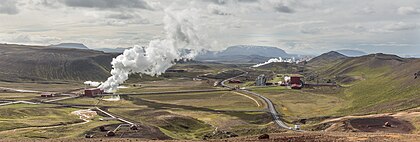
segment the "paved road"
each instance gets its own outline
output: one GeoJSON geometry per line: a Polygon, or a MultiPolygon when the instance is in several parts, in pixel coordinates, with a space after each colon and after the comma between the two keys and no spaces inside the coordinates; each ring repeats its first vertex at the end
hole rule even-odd
{"type": "Polygon", "coordinates": [[[290,127],[281,120],[277,111],[275,108],[275,107],[271,100],[266,97],[256,93],[246,90],[239,90],[237,91],[241,92],[254,95],[255,96],[257,96],[264,100],[267,105],[267,108],[272,116],[274,121],[279,127],[292,130],[294,128],[290,127]]]}
{"type": "MultiPolygon", "coordinates": [[[[267,110],[268,108],[269,112],[273,118],[273,121],[280,127],[285,129],[294,130],[294,129],[286,124],[281,120],[277,111],[275,108],[275,107],[271,100],[264,96],[257,93],[242,89],[241,90],[237,89],[236,91],[240,92],[241,93],[250,94],[258,97],[264,100],[267,105],[267,110]]],[[[231,79],[238,78],[236,77],[244,76],[248,74],[248,72],[245,73],[241,75],[230,78],[222,81],[221,84],[223,87],[227,88],[234,89],[234,88],[225,84],[225,82],[231,79]]]]}

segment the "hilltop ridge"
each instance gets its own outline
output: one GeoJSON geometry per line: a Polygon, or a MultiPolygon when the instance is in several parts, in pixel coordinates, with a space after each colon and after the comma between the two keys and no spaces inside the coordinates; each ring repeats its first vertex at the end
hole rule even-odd
{"type": "Polygon", "coordinates": [[[31,46],[7,44],[0,44],[0,63],[0,77],[2,81],[40,81],[63,80],[101,80],[105,79],[109,76],[109,72],[111,68],[111,64],[112,58],[117,56],[117,54],[111,54],[93,50],[85,49],[59,48],[43,46],[31,46]]]}

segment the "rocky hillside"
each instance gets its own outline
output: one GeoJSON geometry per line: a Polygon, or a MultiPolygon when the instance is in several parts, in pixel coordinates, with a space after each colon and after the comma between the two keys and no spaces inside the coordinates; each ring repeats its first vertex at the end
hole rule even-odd
{"type": "Polygon", "coordinates": [[[48,81],[61,80],[59,81],[68,80],[78,81],[93,80],[104,80],[109,76],[109,72],[111,68],[111,64],[112,58],[117,56],[117,54],[110,54],[98,51],[83,49],[73,49],[36,46],[29,46],[5,44],[0,44],[0,81],[48,81]]]}

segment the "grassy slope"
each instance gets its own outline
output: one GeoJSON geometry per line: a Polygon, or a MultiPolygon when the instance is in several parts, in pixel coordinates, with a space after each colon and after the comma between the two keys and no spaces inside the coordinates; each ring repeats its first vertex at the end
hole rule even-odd
{"type": "Polygon", "coordinates": [[[372,55],[363,57],[350,59],[342,63],[329,68],[325,73],[328,76],[344,75],[359,79],[347,84],[344,91],[345,97],[343,98],[351,102],[347,107],[339,111],[343,114],[354,113],[369,113],[386,112],[410,108],[420,105],[420,96],[418,96],[420,89],[418,89],[420,85],[420,80],[414,80],[412,74],[417,71],[415,67],[410,70],[407,70],[407,66],[414,66],[418,64],[418,60],[411,61],[387,55],[377,55],[375,56],[372,55]]]}

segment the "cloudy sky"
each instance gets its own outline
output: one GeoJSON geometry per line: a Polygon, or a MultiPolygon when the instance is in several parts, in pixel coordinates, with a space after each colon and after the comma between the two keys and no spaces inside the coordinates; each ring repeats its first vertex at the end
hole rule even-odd
{"type": "Polygon", "coordinates": [[[165,36],[163,21],[164,11],[169,9],[173,10],[196,9],[198,22],[197,26],[197,32],[207,37],[207,41],[211,43],[213,50],[221,50],[228,46],[241,44],[275,46],[283,49],[290,53],[307,54],[317,54],[331,50],[344,49],[352,49],[364,51],[369,53],[380,52],[398,54],[402,56],[411,55],[420,55],[420,0],[0,0],[0,43],[10,43],[44,45],[56,44],[63,42],[74,42],[83,43],[91,48],[131,47],[135,45],[147,45],[150,40],[162,38],[165,36]]]}

